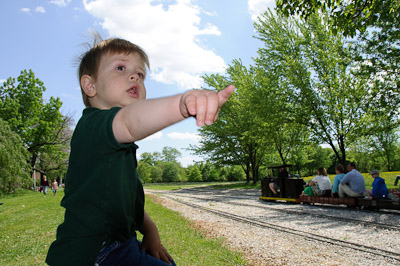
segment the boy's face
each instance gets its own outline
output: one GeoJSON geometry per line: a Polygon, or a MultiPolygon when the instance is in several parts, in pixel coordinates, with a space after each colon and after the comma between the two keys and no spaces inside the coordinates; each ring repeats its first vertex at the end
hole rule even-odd
{"type": "Polygon", "coordinates": [[[108,53],[103,55],[101,58],[97,76],[97,79],[93,81],[94,89],[95,90],[94,95],[90,100],[92,106],[101,109],[109,109],[113,107],[123,107],[135,102],[146,98],[146,90],[144,84],[145,75],[146,73],[144,64],[139,54],[135,53],[126,54],[122,53],[112,54],[108,53]]]}

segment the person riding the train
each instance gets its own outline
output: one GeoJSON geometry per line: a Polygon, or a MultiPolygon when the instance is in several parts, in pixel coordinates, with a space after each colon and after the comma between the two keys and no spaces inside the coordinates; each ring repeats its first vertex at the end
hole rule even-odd
{"type": "Polygon", "coordinates": [[[309,181],[308,185],[303,192],[303,195],[307,195],[311,196],[315,195],[320,196],[330,196],[331,188],[331,182],[327,174],[327,172],[325,168],[322,167],[317,169],[317,175],[310,181],[309,181]]]}
{"type": "Polygon", "coordinates": [[[389,194],[387,187],[385,183],[385,179],[379,177],[379,171],[377,170],[372,170],[370,173],[374,180],[372,184],[372,190],[367,188],[366,193],[371,199],[388,198],[388,192],[389,194]]]}
{"type": "Polygon", "coordinates": [[[278,177],[276,181],[274,182],[269,183],[269,186],[271,190],[275,195],[279,193],[277,192],[280,191],[281,185],[284,179],[289,177],[289,173],[287,171],[285,167],[280,167],[279,170],[278,177]]]}
{"type": "Polygon", "coordinates": [[[351,162],[347,165],[348,172],[341,181],[339,185],[339,197],[363,197],[365,192],[365,180],[363,176],[360,172],[356,170],[356,166],[355,163],[351,162]]]}

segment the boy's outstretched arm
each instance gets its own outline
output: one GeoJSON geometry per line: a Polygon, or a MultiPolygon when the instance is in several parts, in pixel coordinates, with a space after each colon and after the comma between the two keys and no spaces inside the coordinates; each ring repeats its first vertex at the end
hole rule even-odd
{"type": "Polygon", "coordinates": [[[207,90],[192,90],[180,95],[155,99],[143,100],[133,103],[121,109],[116,115],[113,122],[113,132],[118,142],[123,143],[133,142],[144,138],[164,128],[191,116],[195,117],[197,126],[210,125],[217,119],[219,110],[228,99],[234,90],[234,86],[231,85],[218,92],[207,90]]]}

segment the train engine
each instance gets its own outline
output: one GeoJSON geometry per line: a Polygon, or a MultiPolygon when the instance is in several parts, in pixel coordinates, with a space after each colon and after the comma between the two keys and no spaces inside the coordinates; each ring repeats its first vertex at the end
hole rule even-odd
{"type": "Polygon", "coordinates": [[[295,202],[299,200],[298,199],[304,188],[305,183],[303,179],[289,174],[288,170],[292,165],[280,165],[268,167],[269,176],[262,179],[261,182],[262,191],[260,199],[270,201],[278,200],[291,201],[295,202]]]}

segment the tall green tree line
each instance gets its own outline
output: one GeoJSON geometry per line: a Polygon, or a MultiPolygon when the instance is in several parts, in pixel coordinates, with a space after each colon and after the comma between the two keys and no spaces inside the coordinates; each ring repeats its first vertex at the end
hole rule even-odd
{"type": "Polygon", "coordinates": [[[396,76],[384,73],[379,76],[365,70],[366,61],[360,60],[365,55],[359,45],[346,38],[343,32],[329,30],[331,21],[327,13],[312,13],[304,20],[275,15],[268,11],[259,20],[255,25],[257,36],[264,44],[258,51],[258,57],[254,59],[255,64],[247,68],[243,66],[239,60],[234,60],[224,75],[205,76],[205,81],[209,87],[219,90],[229,83],[233,83],[237,88],[235,94],[223,108],[218,121],[212,125],[200,130],[202,140],[199,146],[194,149],[198,154],[206,154],[211,161],[226,164],[236,161],[240,163],[248,176],[252,175],[253,181],[257,180],[260,167],[278,163],[283,164],[288,163],[295,164],[298,170],[311,164],[312,152],[303,152],[316,150],[312,145],[327,144],[331,147],[333,154],[332,162],[346,164],[350,147],[361,138],[367,138],[371,147],[375,143],[375,150],[380,149],[390,171],[398,127],[399,94],[397,93],[396,76]],[[258,148],[259,153],[245,148],[251,144],[258,148]],[[251,160],[255,154],[258,160],[251,160]]]}
{"type": "Polygon", "coordinates": [[[23,148],[27,150],[29,168],[25,167],[21,164],[22,169],[31,175],[34,168],[39,169],[45,172],[48,176],[54,178],[65,174],[67,166],[67,160],[69,152],[69,143],[72,133],[71,127],[73,123],[71,118],[62,114],[60,110],[62,103],[59,98],[50,97],[47,103],[44,100],[43,94],[46,88],[41,80],[37,78],[32,70],[23,70],[17,78],[9,77],[0,87],[0,117],[7,125],[19,138],[22,143],[23,148]]]}

